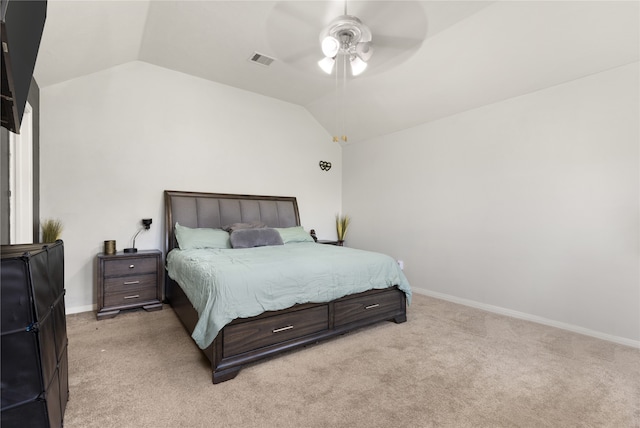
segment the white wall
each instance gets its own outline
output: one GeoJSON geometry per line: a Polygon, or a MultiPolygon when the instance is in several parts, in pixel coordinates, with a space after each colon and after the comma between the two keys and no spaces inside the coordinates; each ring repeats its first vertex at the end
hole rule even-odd
{"type": "Polygon", "coordinates": [[[96,254],[103,251],[103,240],[116,239],[118,251],[129,246],[142,218],[152,217],[153,223],[150,231],[141,233],[136,242],[138,249],[163,249],[163,189],[268,195],[297,196],[302,224],[306,229],[315,228],[321,238],[335,237],[334,216],[341,208],[341,149],[302,107],[164,69],[141,62],[132,62],[108,70],[41,89],[41,217],[59,218],[64,222],[66,297],[68,312],[91,310],[98,301],[95,295],[94,262],[96,254]],[[318,167],[319,160],[331,161],[334,167],[327,173],[318,167]]]}
{"type": "Polygon", "coordinates": [[[640,340],[639,229],[639,66],[635,63],[513,99],[479,108],[417,127],[343,148],[343,211],[354,218],[347,241],[350,246],[384,251],[405,262],[405,271],[415,290],[637,346],[640,340]]]}

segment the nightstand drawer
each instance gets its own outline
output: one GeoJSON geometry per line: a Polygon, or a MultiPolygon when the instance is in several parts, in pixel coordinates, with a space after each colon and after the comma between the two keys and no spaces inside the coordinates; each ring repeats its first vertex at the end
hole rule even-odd
{"type": "Polygon", "coordinates": [[[395,288],[355,298],[342,300],[336,302],[334,307],[335,311],[334,322],[336,326],[347,324],[358,321],[362,319],[370,319],[379,315],[381,320],[391,314],[402,310],[403,298],[402,292],[395,288]]]}
{"type": "Polygon", "coordinates": [[[157,277],[155,273],[150,274],[131,276],[114,277],[105,279],[104,284],[104,290],[105,294],[109,294],[119,292],[125,292],[128,290],[150,288],[155,290],[157,283],[157,277]]]}
{"type": "Polygon", "coordinates": [[[328,305],[323,305],[315,308],[263,318],[252,321],[225,326],[223,352],[225,357],[286,341],[328,329],[328,305]]]}
{"type": "Polygon", "coordinates": [[[136,275],[146,273],[156,273],[157,259],[153,257],[139,257],[141,258],[118,260],[106,260],[104,263],[104,276],[107,277],[129,275],[136,275]]]}
{"type": "Polygon", "coordinates": [[[127,290],[105,294],[104,299],[104,303],[106,307],[112,306],[135,305],[141,302],[145,302],[157,300],[157,290],[154,286],[153,288],[147,288],[127,290]]]}

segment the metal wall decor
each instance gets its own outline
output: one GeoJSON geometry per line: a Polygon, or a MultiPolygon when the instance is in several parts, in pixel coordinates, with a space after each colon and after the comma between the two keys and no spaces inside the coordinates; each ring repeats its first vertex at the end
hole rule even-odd
{"type": "Polygon", "coordinates": [[[324,161],[320,161],[319,163],[320,169],[324,171],[328,171],[331,169],[332,165],[330,162],[324,161]]]}

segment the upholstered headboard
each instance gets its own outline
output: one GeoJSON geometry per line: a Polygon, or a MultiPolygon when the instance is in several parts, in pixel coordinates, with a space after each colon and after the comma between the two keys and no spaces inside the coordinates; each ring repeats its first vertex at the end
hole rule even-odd
{"type": "Polygon", "coordinates": [[[183,226],[195,228],[221,228],[232,223],[260,221],[271,227],[287,227],[300,226],[300,221],[296,197],[263,196],[173,191],[165,190],[164,194],[165,204],[165,254],[177,246],[174,233],[174,227],[176,222],[183,226]]]}

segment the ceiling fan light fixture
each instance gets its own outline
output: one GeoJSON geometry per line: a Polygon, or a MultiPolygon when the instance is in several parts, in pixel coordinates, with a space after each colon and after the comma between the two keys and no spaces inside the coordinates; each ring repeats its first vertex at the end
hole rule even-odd
{"type": "Polygon", "coordinates": [[[339,16],[320,32],[320,38],[321,49],[326,58],[317,63],[328,74],[332,73],[338,55],[344,56],[346,62],[348,58],[351,66],[351,75],[356,76],[362,73],[367,67],[366,63],[371,57],[373,53],[373,48],[371,43],[372,37],[371,32],[367,26],[363,24],[360,19],[352,15],[347,15],[345,6],[345,15],[339,16]]]}
{"type": "MultiPolygon", "coordinates": [[[[321,59],[318,64],[325,73],[330,74],[335,70],[336,97],[339,97],[339,81],[342,80],[342,120],[344,129],[346,123],[347,107],[345,102],[347,94],[346,88],[349,77],[349,68],[351,78],[360,75],[367,67],[367,61],[371,58],[373,51],[371,44],[372,38],[371,31],[360,19],[352,15],[347,15],[346,0],[345,1],[345,14],[337,17],[326,27],[320,33],[319,41],[325,58],[321,59]]],[[[346,133],[343,129],[341,140],[346,143],[347,139],[346,133]]],[[[334,136],[332,141],[339,142],[338,136],[334,136]]],[[[336,124],[338,120],[338,115],[336,111],[336,124]]]]}
{"type": "Polygon", "coordinates": [[[331,58],[335,57],[338,52],[340,48],[340,42],[334,37],[330,35],[324,37],[321,44],[322,50],[325,56],[331,58]]]}
{"type": "Polygon", "coordinates": [[[325,73],[330,74],[332,73],[333,68],[335,64],[335,59],[330,57],[326,57],[321,60],[317,62],[319,66],[325,73]]]}
{"type": "Polygon", "coordinates": [[[364,72],[367,67],[367,63],[362,60],[359,57],[355,56],[350,59],[350,61],[352,74],[353,76],[357,76],[363,72],[364,72]]]}

